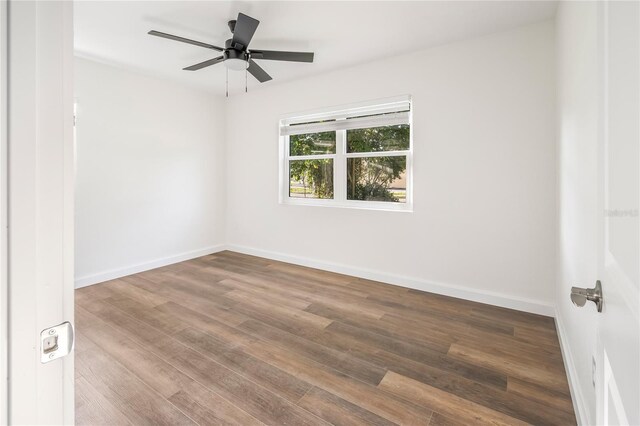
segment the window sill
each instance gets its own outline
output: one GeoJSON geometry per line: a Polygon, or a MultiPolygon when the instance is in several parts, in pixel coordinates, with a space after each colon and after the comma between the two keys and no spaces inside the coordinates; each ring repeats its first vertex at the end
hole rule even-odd
{"type": "Polygon", "coordinates": [[[385,211],[411,213],[413,212],[413,206],[408,203],[376,202],[366,201],[342,201],[313,199],[287,198],[280,201],[280,205],[301,206],[326,207],[333,208],[340,208],[366,210],[385,211]]]}

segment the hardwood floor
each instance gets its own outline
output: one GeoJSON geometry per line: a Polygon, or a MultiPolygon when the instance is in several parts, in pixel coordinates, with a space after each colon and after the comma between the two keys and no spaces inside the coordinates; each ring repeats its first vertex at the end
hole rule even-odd
{"type": "Polygon", "coordinates": [[[576,424],[553,319],[230,252],[224,252],[76,290],[76,420],[78,424],[288,424],[384,425],[391,424],[447,425],[492,424],[576,424]]]}

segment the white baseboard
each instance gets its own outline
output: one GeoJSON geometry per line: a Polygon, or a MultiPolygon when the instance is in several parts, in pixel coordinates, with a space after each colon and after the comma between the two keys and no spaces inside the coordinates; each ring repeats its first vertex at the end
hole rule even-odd
{"type": "Polygon", "coordinates": [[[415,278],[400,276],[377,271],[340,264],[319,261],[307,258],[231,244],[226,246],[228,250],[261,257],[309,267],[382,282],[390,284],[434,293],[507,308],[553,317],[555,312],[553,305],[542,301],[533,300],[489,292],[483,292],[466,287],[449,284],[432,282],[415,278]]]}
{"type": "Polygon", "coordinates": [[[578,425],[589,425],[594,424],[590,418],[590,412],[587,408],[584,396],[578,381],[578,376],[568,339],[561,317],[556,309],[555,316],[555,320],[556,328],[560,344],[562,356],[569,385],[573,405],[578,425]]]}
{"type": "Polygon", "coordinates": [[[221,244],[143,263],[76,278],[75,283],[75,288],[79,288],[137,273],[183,261],[225,250],[229,250],[280,261],[382,282],[390,284],[468,300],[547,316],[554,316],[554,307],[550,304],[540,301],[511,296],[490,292],[483,292],[462,286],[429,281],[340,264],[319,261],[302,257],[236,245],[225,245],[221,244]]]}
{"type": "Polygon", "coordinates": [[[102,272],[82,277],[76,277],[75,282],[75,288],[79,288],[118,278],[164,266],[203,256],[221,251],[226,249],[225,245],[221,244],[220,245],[212,246],[150,261],[125,267],[102,272]]]}

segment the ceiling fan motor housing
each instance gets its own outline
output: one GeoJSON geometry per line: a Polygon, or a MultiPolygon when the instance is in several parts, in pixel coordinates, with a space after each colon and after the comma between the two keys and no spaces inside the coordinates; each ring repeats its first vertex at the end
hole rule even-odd
{"type": "Polygon", "coordinates": [[[227,50],[246,51],[247,47],[237,43],[234,43],[233,39],[229,39],[225,41],[225,50],[227,50]]]}
{"type": "Polygon", "coordinates": [[[249,60],[249,55],[246,51],[242,51],[231,48],[227,48],[223,53],[225,60],[234,59],[242,60],[247,61],[249,60]]]}
{"type": "Polygon", "coordinates": [[[247,70],[249,65],[249,55],[246,51],[242,51],[233,49],[226,49],[223,53],[224,59],[224,63],[228,69],[237,70],[247,70]]]}

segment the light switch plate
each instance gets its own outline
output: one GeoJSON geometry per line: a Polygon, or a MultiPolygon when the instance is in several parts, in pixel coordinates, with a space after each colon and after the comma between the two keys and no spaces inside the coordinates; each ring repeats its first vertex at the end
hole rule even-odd
{"type": "Polygon", "coordinates": [[[43,330],[40,337],[41,343],[41,363],[46,363],[65,356],[71,352],[73,348],[74,338],[73,326],[69,322],[65,322],[56,326],[43,330]]]}

